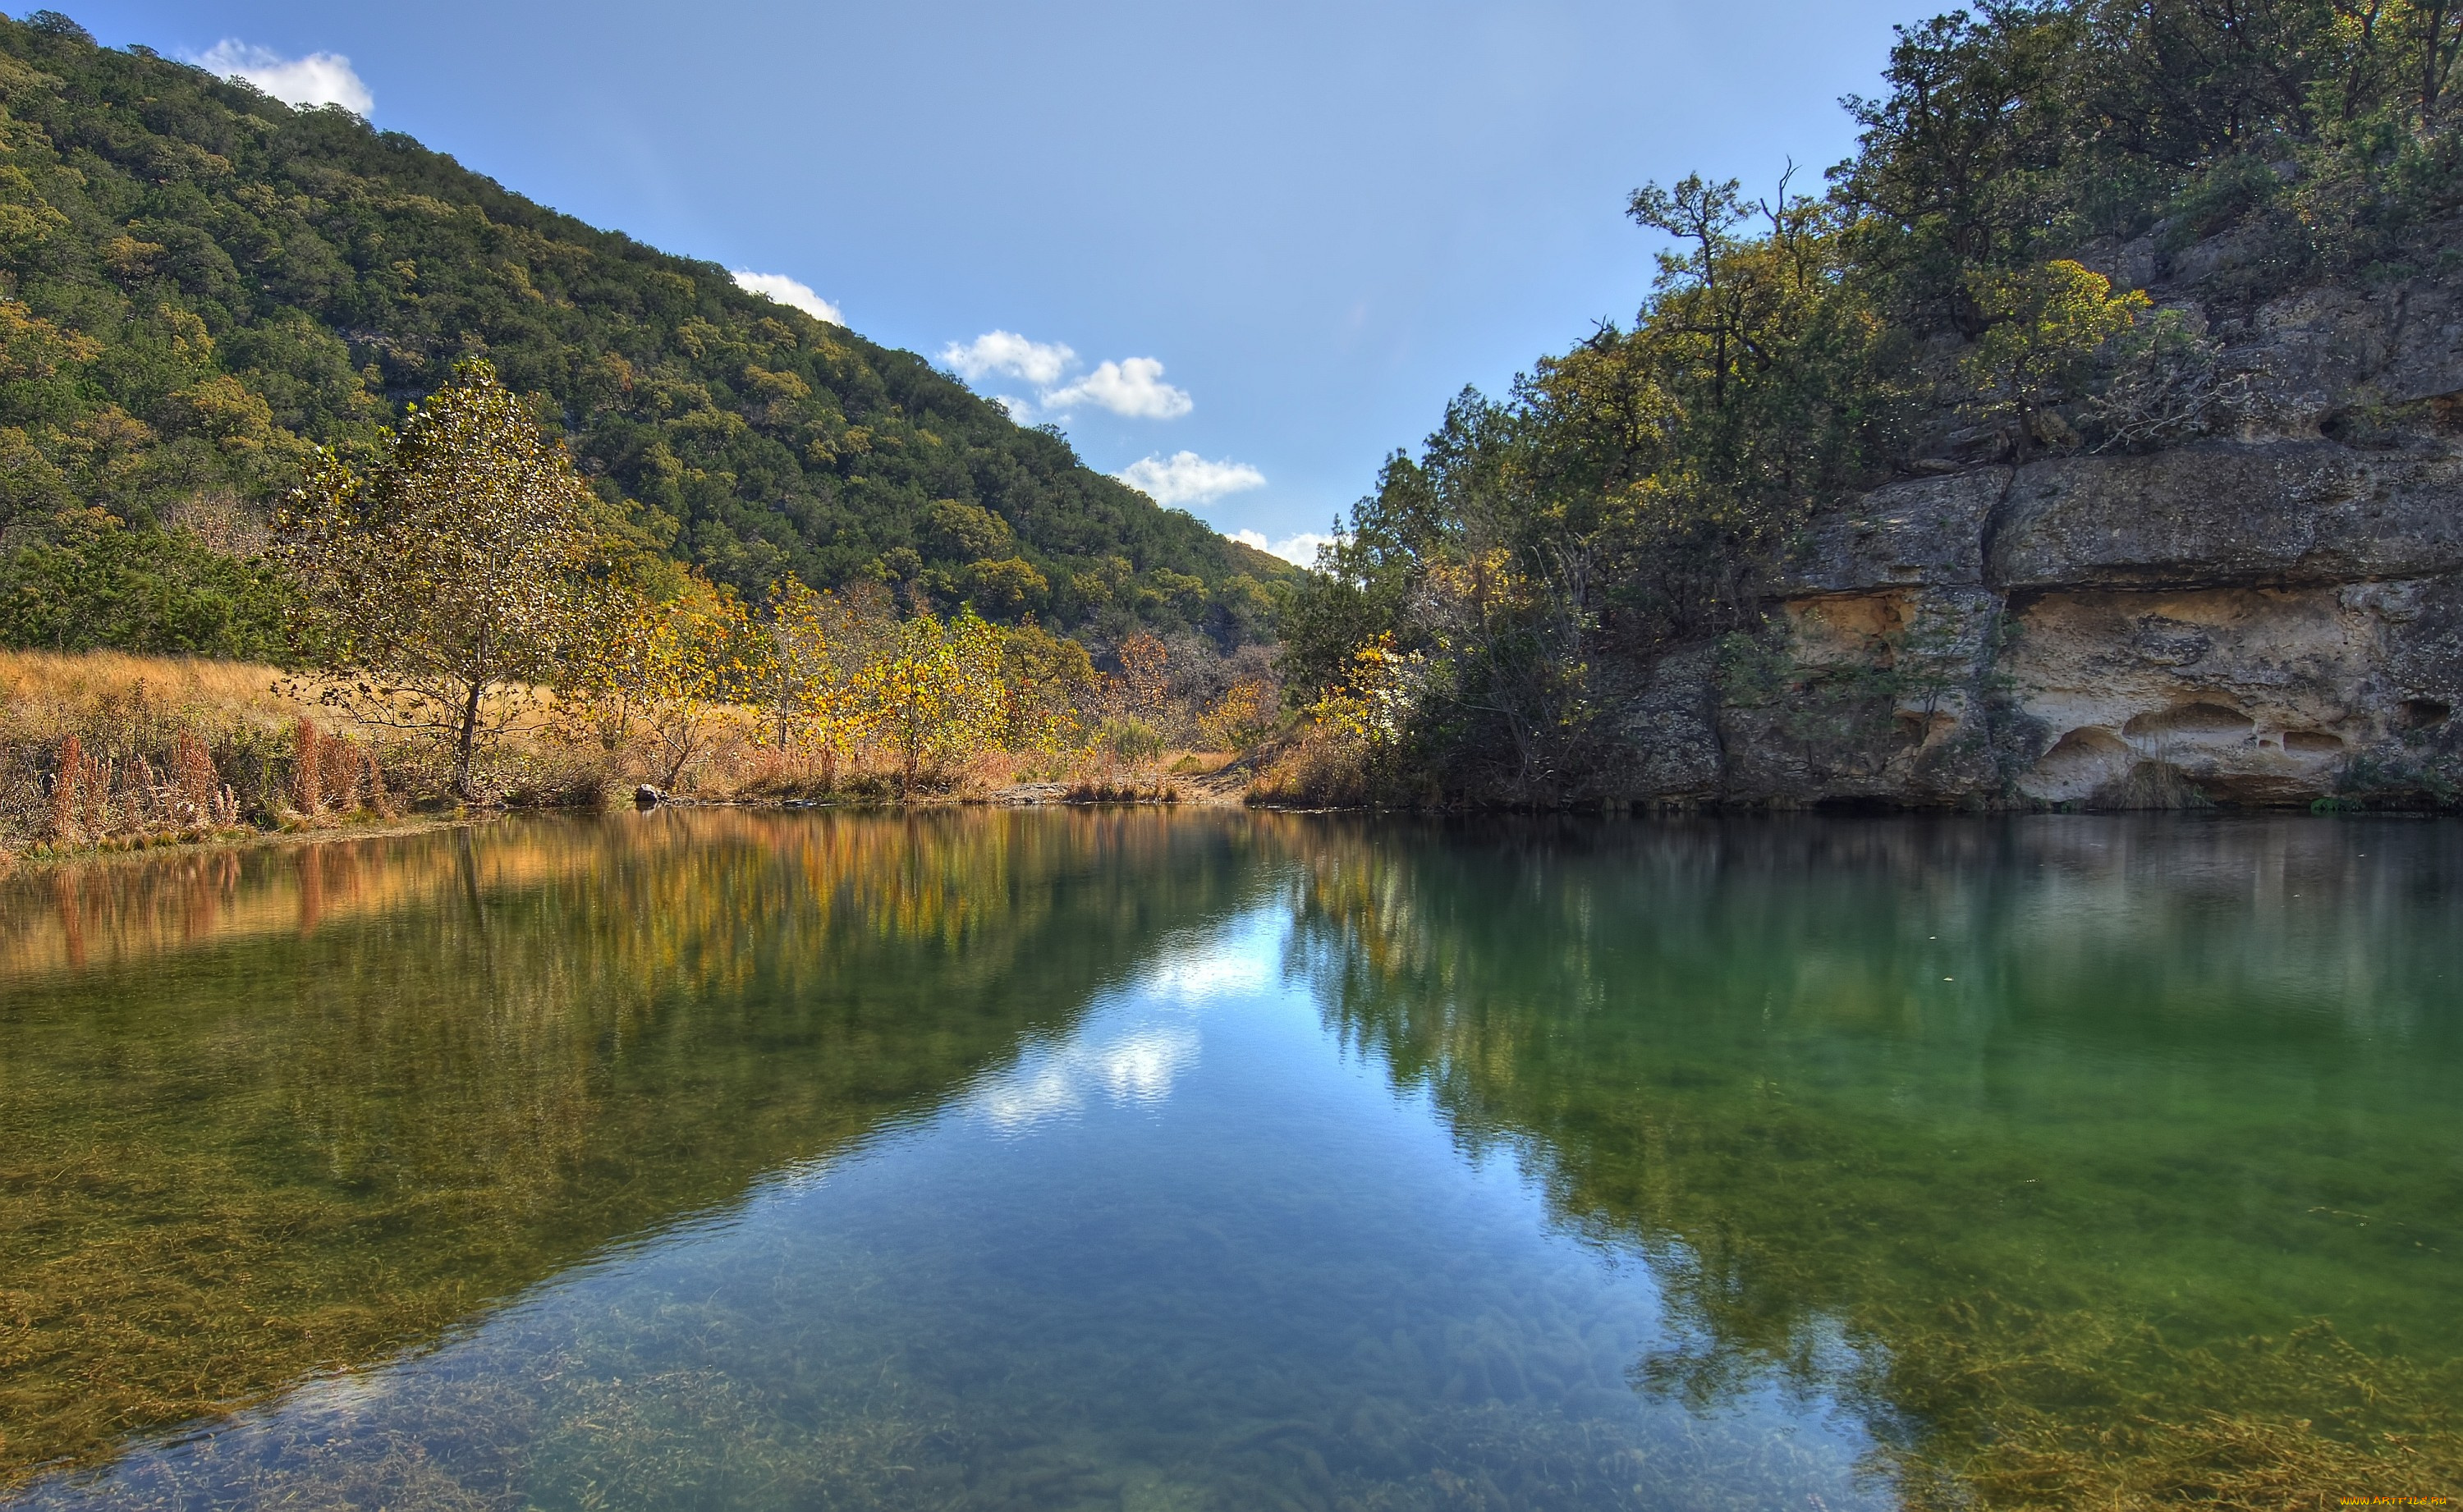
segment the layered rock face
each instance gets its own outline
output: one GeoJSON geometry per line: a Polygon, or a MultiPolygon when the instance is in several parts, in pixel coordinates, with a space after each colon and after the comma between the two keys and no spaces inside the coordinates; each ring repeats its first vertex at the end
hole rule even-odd
{"type": "Polygon", "coordinates": [[[1959,468],[1885,486],[1816,522],[1788,556],[1772,634],[1667,658],[1625,714],[1634,800],[1806,805],[2173,807],[2201,804],[2308,804],[2321,798],[2443,804],[2463,779],[2456,704],[2463,702],[2463,279],[2357,292],[2313,290],[2274,302],[2221,335],[2233,432],[2144,455],[2081,455],[1959,468]]]}

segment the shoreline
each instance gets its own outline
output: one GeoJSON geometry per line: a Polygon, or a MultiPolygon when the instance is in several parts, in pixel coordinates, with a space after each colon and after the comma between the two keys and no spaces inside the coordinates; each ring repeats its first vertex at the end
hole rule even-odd
{"type": "Polygon", "coordinates": [[[482,810],[414,816],[368,823],[271,830],[233,830],[192,839],[137,845],[98,845],[71,850],[51,850],[42,853],[0,853],[0,878],[24,875],[31,871],[204,853],[219,851],[242,851],[342,840],[386,838],[467,826],[475,827],[524,812],[575,811],[543,809],[482,810]]]}
{"type": "Polygon", "coordinates": [[[2192,810],[2012,808],[1977,810],[1935,807],[1861,808],[1850,810],[1735,805],[1524,808],[1492,807],[1447,808],[1251,803],[1238,794],[1203,790],[1167,798],[1072,798],[1061,784],[1026,784],[966,798],[940,797],[901,801],[860,798],[671,798],[645,807],[625,803],[468,810],[372,823],[223,833],[169,843],[95,847],[35,853],[0,852],[0,879],[75,866],[142,861],[163,857],[412,835],[531,816],[609,814],[632,808],[644,814],[661,809],[804,811],[824,810],[880,813],[957,809],[1085,809],[1237,810],[1275,814],[1448,818],[1490,817],[1634,819],[1776,818],[1991,820],[2016,817],[2114,817],[2161,815],[2215,820],[2262,817],[2370,818],[2428,821],[2454,816],[2452,810],[2421,808],[2210,807],[2192,810]]]}
{"type": "Polygon", "coordinates": [[[202,853],[408,835],[532,816],[606,814],[632,809],[644,813],[663,809],[693,810],[836,810],[879,812],[974,808],[1022,809],[1132,808],[1220,809],[1244,807],[1239,797],[1182,796],[1172,799],[1078,799],[1067,796],[1064,784],[1029,784],[969,797],[931,797],[906,800],[858,798],[702,798],[663,796],[655,805],[640,806],[628,798],[597,805],[548,805],[463,810],[380,821],[269,830],[236,829],[193,838],[139,844],[100,844],[72,849],[0,853],[0,878],[24,875],[32,871],[202,853]]]}

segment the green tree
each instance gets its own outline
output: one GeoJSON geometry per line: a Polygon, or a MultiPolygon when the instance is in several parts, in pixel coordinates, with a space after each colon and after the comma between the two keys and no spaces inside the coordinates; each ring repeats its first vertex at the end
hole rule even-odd
{"type": "Polygon", "coordinates": [[[1281,617],[1287,699],[1308,710],[1355,679],[1363,650],[1387,644],[1401,674],[1384,699],[1392,750],[1417,748],[1450,789],[1511,802],[1551,802],[1580,794],[1600,772],[1601,715],[1627,670],[1672,647],[1753,624],[1776,551],[1820,500],[1870,477],[1910,392],[1897,355],[1905,348],[1849,270],[1848,243],[1833,207],[1781,186],[1771,202],[1746,202],[1738,185],[1693,179],[1632,195],[1633,218],[1679,240],[1662,258],[1652,296],[1629,330],[1606,325],[1567,354],[1546,359],[1501,402],[1466,391],[1416,457],[1395,457],[1281,617]]]}
{"type": "Polygon", "coordinates": [[[1973,301],[1990,323],[1961,362],[1976,397],[1973,407],[1983,419],[2010,419],[2014,443],[2021,455],[2033,443],[2075,443],[2077,437],[2052,407],[2085,392],[2096,358],[2112,340],[2129,332],[2153,302],[2140,290],[2114,295],[2109,278],[2068,259],[2013,271],[1970,275],[1973,301]]]}
{"type": "Polygon", "coordinates": [[[935,554],[947,560],[962,562],[999,556],[1013,547],[1014,535],[1006,521],[980,506],[953,499],[935,500],[926,509],[926,532],[935,554]]]}
{"type": "Polygon", "coordinates": [[[457,364],[450,383],[380,439],[378,460],[359,469],[329,450],[277,515],[275,557],[297,589],[308,640],[344,679],[360,719],[448,744],[455,790],[475,799],[474,759],[501,734],[534,688],[554,681],[593,636],[587,588],[608,551],[598,504],[560,444],[542,436],[529,410],[482,358],[457,364]]]}
{"type": "Polygon", "coordinates": [[[1033,614],[1049,599],[1049,581],[1031,563],[1020,557],[1014,556],[1000,560],[977,560],[969,567],[966,581],[970,598],[980,612],[1001,619],[1014,619],[1033,614]]]}
{"type": "Polygon", "coordinates": [[[187,531],[131,527],[104,510],[89,508],[54,514],[39,536],[0,558],[0,640],[16,645],[73,651],[117,646],[160,653],[261,660],[285,660],[291,653],[285,628],[289,605],[285,586],[266,565],[218,553],[187,531]]]}

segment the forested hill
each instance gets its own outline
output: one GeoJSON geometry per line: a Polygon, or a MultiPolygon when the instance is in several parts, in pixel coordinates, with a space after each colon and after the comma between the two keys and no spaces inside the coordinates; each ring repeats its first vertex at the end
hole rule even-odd
{"type": "Polygon", "coordinates": [[[786,571],[820,585],[869,576],[1067,628],[1198,625],[1227,641],[1254,633],[1267,606],[1260,585],[1290,570],[1084,466],[1057,435],[1025,428],[924,361],[737,289],[724,268],[673,256],[543,208],[439,154],[337,109],[298,110],[142,49],[102,50],[67,17],[41,11],[0,29],[0,635],[23,642],[250,652],[267,633],[266,584],[239,563],[313,443],[359,451],[466,355],[483,355],[564,432],[600,495],[675,554],[755,598],[786,571]]]}

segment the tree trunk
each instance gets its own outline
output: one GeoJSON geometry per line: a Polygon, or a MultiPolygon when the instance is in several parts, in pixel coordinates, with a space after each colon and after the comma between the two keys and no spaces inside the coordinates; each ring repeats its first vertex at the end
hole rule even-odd
{"type": "Polygon", "coordinates": [[[2422,7],[2426,16],[2424,67],[2420,94],[2420,108],[2424,125],[2432,125],[2438,107],[2444,62],[2445,4],[2439,3],[2422,7]]]}
{"type": "Polygon", "coordinates": [[[665,790],[674,791],[681,779],[682,774],[697,748],[698,741],[688,725],[676,740],[668,743],[669,749],[674,752],[674,759],[667,768],[662,786],[665,790]]]}
{"type": "Polygon", "coordinates": [[[455,786],[458,795],[466,802],[475,801],[471,781],[471,767],[480,706],[486,684],[474,680],[469,685],[461,717],[457,739],[455,786]]]}

